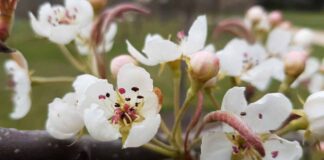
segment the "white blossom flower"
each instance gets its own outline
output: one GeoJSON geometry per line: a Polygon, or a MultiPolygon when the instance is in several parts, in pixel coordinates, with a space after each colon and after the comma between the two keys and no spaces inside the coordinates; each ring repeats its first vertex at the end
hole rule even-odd
{"type": "Polygon", "coordinates": [[[224,49],[218,52],[218,56],[220,60],[221,71],[226,74],[230,76],[240,77],[243,80],[249,82],[260,90],[265,90],[269,84],[272,77],[276,77],[277,70],[283,68],[280,63],[276,59],[272,58],[267,59],[268,55],[265,49],[261,45],[257,43],[252,45],[248,44],[245,40],[237,39],[233,39],[226,45],[224,49]]]}
{"type": "Polygon", "coordinates": [[[49,105],[48,118],[46,124],[46,129],[49,134],[58,139],[65,139],[70,138],[74,136],[83,128],[84,124],[82,116],[82,114],[78,111],[77,106],[77,101],[78,103],[77,97],[75,93],[68,93],[61,99],[57,98],[52,102],[49,105]]]}
{"type": "Polygon", "coordinates": [[[309,129],[311,132],[317,139],[322,140],[324,139],[324,120],[324,91],[322,91],[314,93],[308,97],[304,105],[304,110],[306,114],[306,118],[308,119],[309,123],[309,129]]]}
{"type": "Polygon", "coordinates": [[[14,93],[12,99],[12,100],[14,104],[14,111],[9,116],[13,119],[20,119],[24,117],[29,111],[31,107],[31,100],[30,96],[31,88],[31,84],[27,63],[26,61],[20,53],[18,53],[19,57],[23,59],[9,60],[5,62],[5,69],[7,73],[10,77],[10,84],[9,82],[10,87],[12,87],[14,93]]]}
{"type": "Polygon", "coordinates": [[[93,16],[93,10],[91,4],[86,0],[65,0],[65,6],[57,5],[51,6],[50,3],[46,3],[41,6],[38,12],[38,20],[31,12],[29,14],[31,21],[31,25],[36,34],[40,36],[48,38],[52,42],[60,44],[67,44],[73,40],[81,29],[90,23],[91,23],[93,16]]]}
{"type": "Polygon", "coordinates": [[[123,148],[140,146],[150,141],[154,136],[157,133],[161,120],[159,113],[159,104],[158,99],[153,90],[153,82],[149,74],[144,69],[131,64],[126,64],[119,70],[117,77],[117,91],[115,92],[112,85],[105,80],[98,80],[87,87],[84,93],[86,98],[82,101],[80,103],[81,108],[84,108],[84,119],[85,125],[91,136],[97,140],[106,141],[114,140],[120,137],[122,138],[123,148]]]}
{"type": "MultiPolygon", "coordinates": [[[[81,55],[86,55],[91,53],[91,42],[90,38],[93,24],[89,24],[88,26],[82,29],[75,39],[76,46],[78,50],[81,55]]],[[[114,38],[117,32],[117,24],[115,23],[113,23],[105,34],[104,39],[102,44],[101,44],[96,48],[98,53],[104,53],[108,52],[112,49],[114,42],[114,38]]]]}
{"type": "Polygon", "coordinates": [[[173,61],[180,58],[181,54],[181,51],[179,50],[177,45],[172,42],[168,40],[163,39],[161,36],[156,34],[154,35],[148,34],[145,39],[145,43],[142,51],[145,55],[144,57],[139,51],[135,49],[131,43],[127,40],[126,43],[127,43],[128,51],[135,59],[142,63],[146,65],[153,66],[162,63],[173,61]]]}
{"type": "MultiPolygon", "coordinates": [[[[272,130],[278,129],[288,117],[292,110],[292,105],[288,99],[283,95],[279,93],[272,93],[266,95],[254,103],[247,104],[244,94],[244,87],[235,87],[226,92],[224,97],[221,110],[229,112],[239,117],[256,133],[261,134],[268,133],[272,130]]],[[[234,142],[239,139],[239,135],[235,134],[234,130],[225,124],[223,127],[223,132],[221,131],[210,132],[203,136],[201,149],[202,149],[201,159],[206,160],[218,158],[225,160],[230,160],[233,154],[244,153],[245,158],[250,158],[247,156],[252,156],[256,153],[250,150],[251,148],[246,145],[240,145],[234,142]]],[[[276,159],[283,160],[296,160],[302,157],[302,150],[298,142],[291,142],[284,139],[280,138],[275,135],[269,135],[271,136],[263,141],[263,146],[266,152],[264,160],[272,160],[276,159]]]]}
{"type": "Polygon", "coordinates": [[[140,62],[146,65],[153,66],[162,63],[173,61],[179,59],[183,55],[189,56],[199,51],[206,50],[214,50],[213,46],[209,45],[205,47],[205,44],[207,36],[207,20],[206,16],[199,16],[194,22],[190,28],[187,36],[182,37],[179,45],[174,43],[169,40],[164,39],[159,35],[147,35],[145,41],[144,47],[142,51],[145,55],[144,56],[137,50],[132,46],[128,40],[126,41],[128,48],[128,52],[140,62]]]}

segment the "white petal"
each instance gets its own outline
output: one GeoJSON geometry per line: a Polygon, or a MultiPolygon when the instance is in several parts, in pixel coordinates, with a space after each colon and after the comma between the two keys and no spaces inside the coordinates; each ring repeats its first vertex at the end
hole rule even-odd
{"type": "Polygon", "coordinates": [[[81,130],[83,126],[83,120],[76,106],[77,102],[77,100],[74,93],[69,93],[63,98],[65,99],[60,99],[56,98],[54,101],[49,104],[48,120],[48,123],[50,123],[52,128],[62,133],[69,134],[75,134],[81,130]]]}
{"type": "Polygon", "coordinates": [[[133,122],[132,127],[126,140],[124,144],[123,143],[123,148],[138,147],[143,145],[149,142],[156,134],[159,128],[161,122],[161,118],[159,114],[155,114],[157,115],[152,115],[148,117],[145,117],[145,120],[139,123],[134,123],[133,122]]]}
{"type": "Polygon", "coordinates": [[[46,2],[40,6],[38,12],[38,18],[40,22],[43,22],[48,21],[48,16],[52,14],[52,8],[49,2],[46,2]]]}
{"type": "Polygon", "coordinates": [[[178,46],[172,42],[168,40],[160,40],[156,39],[148,42],[143,50],[144,54],[145,52],[149,58],[159,63],[163,63],[173,61],[180,58],[181,54],[181,52],[182,51],[178,50],[178,46]]]}
{"type": "Polygon", "coordinates": [[[112,124],[112,123],[107,119],[111,117],[107,117],[105,111],[101,109],[98,105],[94,104],[91,107],[86,109],[84,113],[84,119],[85,125],[90,135],[95,139],[101,141],[110,141],[118,139],[120,136],[119,130],[118,126],[112,124]]]}
{"type": "Polygon", "coordinates": [[[89,74],[85,74],[78,76],[74,81],[72,85],[77,94],[84,94],[88,87],[94,83],[100,81],[100,79],[96,77],[89,74]]]}
{"type": "Polygon", "coordinates": [[[306,101],[304,105],[304,109],[307,116],[308,120],[310,124],[309,128],[316,137],[317,135],[317,138],[323,138],[324,136],[324,122],[324,91],[320,91],[322,92],[317,92],[309,96],[306,101]]]}
{"type": "Polygon", "coordinates": [[[116,23],[112,23],[110,26],[110,27],[108,31],[105,36],[105,39],[106,43],[110,42],[111,40],[112,42],[115,37],[117,33],[118,27],[117,29],[117,24],[116,23]]]}
{"type": "Polygon", "coordinates": [[[125,64],[119,71],[117,77],[117,84],[118,88],[123,88],[127,91],[131,91],[132,88],[135,87],[139,88],[140,91],[153,91],[153,81],[150,77],[150,74],[144,69],[133,64],[125,64]]]}
{"type": "Polygon", "coordinates": [[[60,44],[67,44],[71,42],[76,36],[78,31],[78,27],[75,25],[59,25],[61,26],[52,27],[51,30],[49,37],[49,40],[55,43],[60,44]]]}
{"type": "Polygon", "coordinates": [[[66,133],[60,132],[60,131],[55,129],[49,121],[47,121],[46,124],[46,131],[52,136],[57,139],[67,139],[72,137],[76,134],[74,133],[66,133]]]}
{"type": "Polygon", "coordinates": [[[270,83],[272,78],[274,78],[280,81],[283,81],[285,76],[284,70],[284,66],[283,62],[276,58],[271,58],[262,62],[258,65],[254,67],[244,74],[242,75],[241,79],[252,84],[254,86],[259,90],[263,91],[267,89],[270,83]]]}
{"type": "Polygon", "coordinates": [[[242,117],[245,121],[250,127],[252,129],[257,133],[264,133],[268,132],[272,130],[278,129],[289,116],[291,113],[292,109],[292,105],[288,98],[286,98],[283,94],[279,93],[272,93],[264,96],[256,102],[252,103],[247,107],[246,111],[246,115],[242,117]]]}
{"type": "Polygon", "coordinates": [[[245,90],[245,88],[243,87],[234,87],[230,89],[225,93],[222,103],[221,110],[226,111],[233,113],[240,116],[241,112],[245,111],[246,107],[247,107],[247,103],[244,92],[245,90]]]}
{"type": "Polygon", "coordinates": [[[308,90],[312,93],[318,92],[319,91],[324,90],[324,76],[320,74],[315,74],[311,79],[310,84],[309,82],[308,90]]]}
{"type": "Polygon", "coordinates": [[[242,73],[243,69],[243,53],[246,52],[248,44],[247,45],[246,41],[238,39],[233,39],[226,45],[224,49],[217,54],[220,60],[220,70],[231,76],[238,76],[242,73]]]}
{"type": "Polygon", "coordinates": [[[218,159],[227,160],[231,160],[233,150],[232,147],[233,146],[229,140],[228,140],[226,135],[222,132],[211,132],[204,135],[203,135],[202,139],[201,150],[201,154],[200,159],[203,160],[213,160],[218,159]]]}
{"type": "Polygon", "coordinates": [[[92,7],[89,1],[85,0],[65,0],[65,4],[66,8],[72,11],[74,11],[75,8],[78,9],[76,20],[76,23],[82,27],[86,26],[87,24],[91,23],[92,19],[93,19],[93,15],[94,15],[92,7]]]}
{"type": "Polygon", "coordinates": [[[31,83],[29,78],[29,74],[27,70],[20,67],[16,62],[12,60],[9,60],[5,62],[5,68],[7,73],[12,76],[12,80],[14,84],[14,94],[12,98],[14,105],[14,110],[11,114],[10,117],[13,119],[18,119],[22,118],[29,112],[31,105],[30,93],[31,91],[31,83]]]}
{"type": "Polygon", "coordinates": [[[189,30],[188,35],[181,43],[180,46],[183,52],[183,54],[188,55],[192,54],[198,51],[203,49],[206,41],[207,35],[207,19],[205,15],[201,16],[199,16],[194,22],[189,30]]]}
{"type": "Polygon", "coordinates": [[[210,53],[215,53],[216,51],[215,46],[213,44],[208,44],[203,50],[203,51],[212,52],[210,53]]]}
{"type": "Polygon", "coordinates": [[[145,39],[145,43],[144,44],[143,50],[145,50],[147,43],[153,40],[163,40],[162,36],[158,34],[148,34],[145,39]]]}
{"type": "Polygon", "coordinates": [[[141,63],[142,63],[149,66],[153,66],[158,64],[158,62],[151,59],[149,58],[151,57],[146,57],[144,56],[135,48],[134,47],[127,39],[126,42],[128,51],[135,59],[141,63]]]}
{"type": "Polygon", "coordinates": [[[29,93],[28,93],[24,95],[15,94],[13,97],[14,107],[14,111],[10,114],[10,118],[15,119],[20,119],[26,116],[29,111],[31,107],[31,101],[29,93]]]}
{"type": "Polygon", "coordinates": [[[144,97],[144,105],[142,109],[140,110],[140,114],[145,117],[150,117],[148,116],[156,114],[158,113],[159,105],[158,98],[154,92],[143,92],[139,93],[144,97]]]}
{"type": "MultiPolygon", "coordinates": [[[[245,88],[243,87],[233,87],[226,92],[223,98],[221,109],[222,111],[226,111],[231,113],[237,115],[237,116],[244,115],[245,110],[247,106],[247,102],[244,94],[245,88]]],[[[234,129],[224,123],[222,126],[222,130],[225,132],[229,133],[230,132],[234,132],[234,129]]]]}
{"type": "Polygon", "coordinates": [[[50,28],[49,24],[38,21],[35,17],[30,11],[29,14],[31,26],[33,30],[36,34],[40,36],[47,37],[50,35],[50,28]]]}
{"type": "Polygon", "coordinates": [[[292,33],[284,29],[280,28],[275,28],[275,29],[271,31],[268,37],[267,43],[266,45],[269,52],[273,55],[279,55],[279,56],[284,54],[288,51],[288,47],[291,41],[292,37],[292,33]]]}
{"type": "Polygon", "coordinates": [[[114,105],[116,101],[116,94],[111,84],[106,81],[108,80],[101,79],[101,80],[95,83],[94,83],[88,87],[85,93],[85,98],[84,100],[80,102],[80,109],[83,110],[90,107],[92,103],[98,104],[103,109],[107,112],[113,112],[114,110],[114,105]]]}
{"type": "Polygon", "coordinates": [[[262,159],[267,160],[299,160],[302,156],[302,149],[300,145],[297,141],[291,142],[276,136],[273,136],[264,143],[264,147],[266,152],[266,156],[262,159]]]}

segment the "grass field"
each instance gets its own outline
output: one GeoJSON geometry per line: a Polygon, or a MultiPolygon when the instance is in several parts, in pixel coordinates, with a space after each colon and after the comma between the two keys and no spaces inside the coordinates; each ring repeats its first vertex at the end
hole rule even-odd
{"type": "MultiPolygon", "coordinates": [[[[34,35],[27,20],[16,20],[9,43],[13,47],[19,49],[25,56],[29,63],[30,69],[34,71],[34,75],[39,76],[75,76],[79,74],[63,57],[56,45],[51,43],[44,39],[40,39],[34,35]]],[[[7,79],[2,67],[0,70],[0,94],[0,127],[12,127],[20,129],[43,129],[47,115],[47,104],[52,101],[54,97],[61,97],[66,93],[73,90],[70,83],[61,83],[38,85],[33,87],[32,96],[33,105],[29,114],[23,119],[15,121],[9,119],[9,114],[12,109],[12,105],[10,101],[10,93],[5,85],[7,79]]],[[[141,48],[144,38],[147,33],[160,33],[166,37],[170,34],[175,35],[177,31],[181,30],[184,21],[180,18],[164,21],[160,19],[152,17],[144,17],[134,22],[124,22],[119,24],[119,29],[113,50],[107,54],[107,62],[114,56],[122,53],[126,53],[126,48],[125,39],[129,39],[137,48],[141,48]]],[[[305,13],[287,12],[285,17],[299,26],[304,26],[319,29],[324,29],[323,13],[305,13]]],[[[164,104],[163,111],[168,111],[172,103],[172,84],[169,70],[167,69],[162,77],[157,76],[158,67],[150,68],[155,85],[161,88],[164,94],[165,99],[164,104]]],[[[313,52],[318,56],[323,57],[324,53],[324,49],[316,46],[313,52]]],[[[213,42],[219,48],[224,45],[225,41],[214,41],[209,35],[209,42],[213,42]]],[[[229,81],[225,81],[220,84],[223,88],[229,88],[229,81]]],[[[0,54],[0,64],[2,65],[4,60],[8,57],[0,54]]],[[[211,23],[210,30],[216,23],[210,15],[209,19],[211,23]]],[[[224,91],[219,91],[216,97],[220,100],[224,91]]],[[[73,44],[68,47],[72,50],[76,51],[73,44]]],[[[305,88],[300,91],[305,96],[306,95],[305,88]]],[[[275,92],[275,87],[271,89],[275,92]]],[[[274,86],[278,85],[274,82],[274,86]]],[[[211,109],[207,102],[207,106],[211,109]]]]}

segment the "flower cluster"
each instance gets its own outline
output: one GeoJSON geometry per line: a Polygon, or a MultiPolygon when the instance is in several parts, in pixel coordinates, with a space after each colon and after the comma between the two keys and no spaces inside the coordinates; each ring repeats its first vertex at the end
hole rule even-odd
{"type": "MultiPolygon", "coordinates": [[[[215,36],[230,30],[235,36],[224,47],[216,50],[213,44],[207,42],[208,31],[207,16],[202,14],[194,20],[188,31],[181,31],[175,34],[176,41],[171,36],[167,39],[159,34],[147,34],[141,52],[132,45],[130,40],[125,41],[129,54],[119,55],[111,60],[110,67],[111,75],[107,74],[105,52],[111,51],[117,31],[116,19],[128,11],[134,11],[145,14],[149,13],[147,9],[131,3],[121,4],[100,12],[108,1],[76,0],[65,0],[64,6],[46,3],[41,6],[36,17],[33,13],[29,13],[31,26],[36,34],[58,45],[66,59],[82,74],[76,77],[37,77],[29,70],[27,62],[21,53],[1,43],[0,49],[5,48],[11,58],[5,62],[5,69],[9,76],[9,86],[13,91],[14,112],[10,116],[14,119],[23,118],[31,108],[30,96],[32,85],[50,82],[71,82],[74,90],[61,98],[55,98],[48,106],[48,115],[46,123],[46,131],[56,139],[66,139],[82,136],[84,128],[94,140],[109,141],[121,140],[122,148],[143,147],[175,159],[193,159],[197,157],[203,160],[220,159],[225,160],[236,159],[293,160],[302,159],[304,146],[300,139],[286,140],[285,134],[290,132],[305,131],[305,141],[316,144],[324,139],[324,63],[311,54],[315,35],[312,30],[304,28],[295,28],[278,10],[268,13],[260,6],[251,7],[242,20],[222,20],[215,29],[215,36]],[[163,97],[166,97],[158,87],[154,87],[150,73],[140,66],[142,64],[152,68],[160,64],[162,69],[168,65],[172,74],[172,85],[165,81],[173,91],[174,118],[172,128],[163,120],[160,111],[163,104],[163,97]],[[292,89],[305,85],[311,94],[304,103],[302,97],[292,89]],[[207,96],[214,107],[214,111],[207,113],[202,119],[204,96],[207,96]],[[185,77],[188,81],[188,87],[183,103],[180,99],[181,89],[187,84],[180,84],[185,77]],[[73,54],[67,45],[74,42],[79,54],[73,54]],[[274,79],[281,85],[273,84],[279,90],[275,93],[270,86],[274,79]],[[192,106],[197,98],[197,106],[193,113],[188,111],[192,106]],[[186,114],[190,114],[190,123],[183,123],[186,114]],[[299,98],[300,103],[291,101],[292,95],[299,98]],[[214,122],[221,122],[212,127],[207,127],[214,122]],[[223,99],[220,106],[217,99],[223,99]],[[116,85],[112,85],[111,81],[116,81],[116,85]]],[[[163,72],[158,72],[159,79],[163,72]]]]}
{"type": "Polygon", "coordinates": [[[53,136],[59,139],[66,139],[76,135],[85,126],[91,136],[95,139],[102,141],[108,141],[115,140],[121,137],[123,142],[123,147],[138,147],[150,141],[154,136],[158,130],[161,120],[159,113],[159,104],[158,97],[153,90],[153,82],[149,74],[144,69],[130,64],[123,66],[117,76],[117,87],[115,91],[112,85],[103,79],[99,79],[90,75],[82,75],[77,77],[73,84],[75,92],[66,94],[62,99],[57,98],[53,102],[49,104],[49,111],[46,126],[47,131],[53,136]]]}

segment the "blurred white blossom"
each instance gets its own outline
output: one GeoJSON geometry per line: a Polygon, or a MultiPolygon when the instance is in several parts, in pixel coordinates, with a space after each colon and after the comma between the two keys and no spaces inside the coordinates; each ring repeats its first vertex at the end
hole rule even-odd
{"type": "Polygon", "coordinates": [[[31,25],[35,33],[40,36],[48,38],[52,42],[60,44],[68,44],[74,39],[81,29],[85,27],[90,24],[93,18],[93,10],[91,4],[86,0],[65,0],[65,6],[55,5],[51,6],[51,4],[47,2],[40,7],[38,11],[38,20],[31,12],[29,14],[31,21],[31,25]]]}

